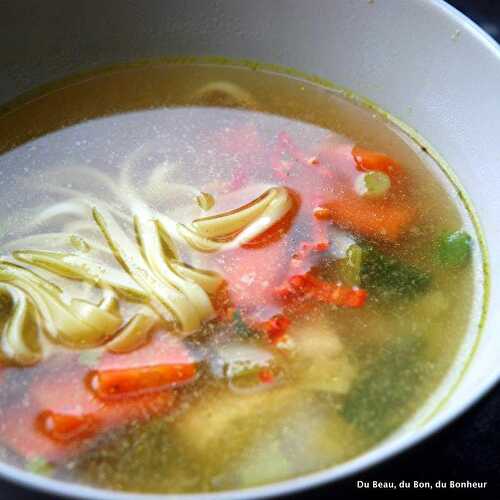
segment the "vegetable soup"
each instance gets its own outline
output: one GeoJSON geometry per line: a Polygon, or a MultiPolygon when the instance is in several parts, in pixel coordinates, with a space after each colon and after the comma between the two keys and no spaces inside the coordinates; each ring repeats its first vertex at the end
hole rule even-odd
{"type": "Polygon", "coordinates": [[[150,63],[101,72],[59,86],[0,115],[1,223],[0,458],[37,473],[115,490],[178,493],[239,489],[287,479],[343,463],[370,449],[413,418],[440,386],[455,359],[470,323],[474,286],[473,254],[478,246],[473,226],[456,190],[416,143],[379,115],[337,92],[299,79],[267,71],[219,65],[150,63]]]}

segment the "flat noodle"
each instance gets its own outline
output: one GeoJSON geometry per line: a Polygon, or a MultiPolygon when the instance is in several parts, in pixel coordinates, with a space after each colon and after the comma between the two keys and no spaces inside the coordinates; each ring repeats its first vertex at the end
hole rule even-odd
{"type": "Polygon", "coordinates": [[[117,260],[136,282],[153,297],[152,306],[161,315],[168,318],[169,314],[165,314],[165,308],[174,315],[184,333],[190,333],[196,330],[200,325],[200,318],[194,307],[182,293],[161,281],[153,274],[139,251],[132,243],[110,214],[103,210],[94,208],[94,217],[113,252],[117,260]]]}
{"type": "Polygon", "coordinates": [[[110,177],[86,167],[76,167],[80,184],[96,183],[106,189],[110,196],[108,202],[100,202],[71,187],[51,185],[46,189],[69,197],[41,211],[28,226],[51,224],[62,218],[62,233],[49,232],[18,239],[3,246],[9,248],[41,246],[45,249],[14,250],[13,255],[17,260],[65,278],[78,281],[102,290],[103,298],[98,305],[89,300],[91,288],[80,297],[73,297],[66,301],[62,290],[32,271],[7,261],[0,262],[0,286],[13,305],[10,321],[2,333],[3,356],[18,364],[34,364],[41,358],[40,333],[43,329],[52,341],[80,348],[93,347],[104,344],[112,352],[128,352],[148,341],[151,329],[160,321],[170,329],[173,318],[182,336],[190,334],[215,315],[211,299],[224,281],[216,272],[194,268],[181,260],[177,244],[186,245],[203,253],[225,251],[236,248],[256,237],[280,220],[293,205],[287,189],[262,185],[262,194],[237,209],[195,219],[189,224],[183,224],[150,208],[146,201],[161,192],[163,197],[185,197],[189,202],[170,212],[185,218],[190,211],[199,211],[200,199],[205,209],[211,208],[215,200],[195,187],[170,181],[175,167],[165,162],[155,168],[144,188],[134,188],[132,170],[142,160],[155,153],[153,143],[137,149],[122,165],[118,182],[110,177]],[[128,301],[145,304],[124,323],[116,294],[128,301]],[[96,259],[92,249],[106,259],[112,256],[124,270],[117,269],[96,259]],[[135,228],[137,246],[128,236],[116,218],[135,228]],[[113,199],[125,207],[125,212],[112,204],[113,199]],[[52,251],[62,247],[71,247],[74,251],[52,251]],[[99,235],[104,236],[105,243],[98,242],[99,235]]]}
{"type": "Polygon", "coordinates": [[[45,329],[55,341],[74,347],[95,346],[101,344],[114,333],[108,322],[102,324],[95,321],[95,315],[100,312],[88,308],[84,311],[77,305],[65,303],[61,290],[35,273],[29,270],[3,260],[0,264],[0,280],[9,282],[29,295],[43,320],[45,329]]]}
{"type": "Polygon", "coordinates": [[[108,351],[119,354],[128,353],[140,347],[148,342],[152,331],[158,320],[157,316],[150,309],[144,308],[128,321],[111,341],[107,343],[106,348],[108,351]]]}
{"type": "MultiPolygon", "coordinates": [[[[202,252],[214,252],[235,249],[257,237],[282,219],[292,207],[293,201],[285,188],[276,188],[269,191],[269,199],[265,196],[254,205],[250,204],[232,211],[194,221],[191,227],[184,225],[178,224],[176,229],[179,235],[184,238],[191,247],[202,252]],[[214,234],[222,234],[226,231],[238,229],[242,229],[230,241],[220,241],[216,238],[206,236],[199,231],[200,226],[205,233],[214,234]],[[244,211],[240,219],[240,210],[244,211]]],[[[158,220],[163,224],[163,217],[158,220]]]]}
{"type": "Polygon", "coordinates": [[[0,283],[0,296],[7,297],[10,301],[10,307],[9,318],[3,328],[0,346],[2,355],[9,361],[24,366],[29,366],[37,363],[42,358],[42,352],[39,340],[39,333],[40,327],[37,320],[35,311],[26,294],[21,290],[12,285],[5,283],[0,283]]]}
{"type": "Polygon", "coordinates": [[[14,257],[18,260],[47,270],[66,278],[86,281],[96,286],[110,287],[122,295],[130,300],[136,300],[143,301],[147,300],[147,296],[141,288],[137,286],[133,279],[127,274],[122,271],[80,255],[62,252],[57,252],[20,250],[13,253],[14,257]]]}
{"type": "Polygon", "coordinates": [[[277,193],[277,189],[270,189],[259,197],[246,205],[230,211],[198,219],[192,222],[194,229],[201,235],[208,238],[217,238],[226,237],[240,231],[249,224],[261,215],[277,193]]]}
{"type": "Polygon", "coordinates": [[[180,275],[196,283],[204,289],[208,294],[214,294],[220,287],[224,281],[222,277],[217,273],[212,271],[199,269],[190,266],[184,263],[173,261],[171,264],[174,270],[180,275]]]}
{"type": "MultiPolygon", "coordinates": [[[[166,259],[162,249],[161,241],[156,222],[148,217],[142,216],[136,216],[135,219],[136,230],[143,255],[149,266],[166,284],[172,285],[185,295],[193,305],[200,316],[201,321],[208,319],[213,316],[214,310],[209,298],[203,289],[196,283],[186,279],[175,272],[172,268],[170,263],[170,259],[166,259]]],[[[177,251],[171,252],[175,255],[177,251]]]]}

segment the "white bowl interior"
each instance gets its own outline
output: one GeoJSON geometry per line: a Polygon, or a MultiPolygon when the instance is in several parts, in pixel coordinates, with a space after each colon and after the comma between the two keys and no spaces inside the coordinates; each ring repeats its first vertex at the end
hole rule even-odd
{"type": "MultiPolygon", "coordinates": [[[[54,0],[48,7],[43,2],[10,10],[0,19],[0,55],[2,62],[3,81],[0,90],[0,104],[36,86],[83,70],[116,63],[161,56],[194,55],[222,55],[235,59],[249,59],[286,66],[323,77],[368,98],[420,133],[452,168],[471,199],[484,231],[489,252],[491,277],[490,308],[474,355],[458,386],[446,402],[420,429],[412,425],[367,454],[337,468],[281,484],[241,493],[240,497],[276,494],[344,476],[382,459],[412,444],[439,427],[472,403],[500,377],[498,355],[500,344],[497,326],[500,322],[500,227],[500,164],[498,96],[500,81],[500,48],[465,17],[441,1],[421,0],[348,1],[344,0],[276,0],[272,3],[225,0],[214,2],[151,0],[147,3],[91,0],[75,3],[54,0]]],[[[63,493],[100,499],[121,497],[39,478],[0,464],[0,472],[22,482],[63,493]]],[[[476,321],[462,356],[470,350],[477,327],[476,321]]],[[[480,312],[482,296],[477,296],[476,313],[480,312]]]]}

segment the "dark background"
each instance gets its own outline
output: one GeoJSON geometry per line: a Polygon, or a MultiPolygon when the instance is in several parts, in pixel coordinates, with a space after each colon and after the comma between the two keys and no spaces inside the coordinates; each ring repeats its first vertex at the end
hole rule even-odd
{"type": "MultiPolygon", "coordinates": [[[[343,499],[358,499],[371,498],[376,494],[384,498],[407,495],[427,497],[432,496],[442,498],[446,495],[474,499],[500,499],[500,388],[498,387],[485,397],[482,401],[447,428],[411,450],[368,471],[346,480],[295,496],[292,500],[313,500],[326,498],[343,499]],[[388,480],[398,482],[402,480],[443,481],[457,480],[488,481],[487,490],[448,491],[428,490],[390,491],[358,490],[355,485],[358,480],[369,481],[379,481],[388,480]]],[[[475,21],[486,31],[500,42],[500,0],[450,0],[449,2],[475,21]]],[[[0,481],[0,500],[54,500],[54,497],[27,491],[0,481]]]]}

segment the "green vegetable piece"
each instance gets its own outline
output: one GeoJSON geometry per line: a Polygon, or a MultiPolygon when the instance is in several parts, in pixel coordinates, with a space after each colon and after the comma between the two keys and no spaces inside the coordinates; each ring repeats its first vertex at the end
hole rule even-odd
{"type": "Polygon", "coordinates": [[[453,232],[446,232],[441,235],[439,242],[438,256],[441,263],[446,266],[456,268],[465,266],[469,261],[471,256],[472,240],[471,236],[465,230],[460,230],[453,232]]]}
{"type": "Polygon", "coordinates": [[[360,196],[368,198],[381,198],[388,192],[391,187],[391,181],[388,175],[382,172],[374,171],[359,174],[355,181],[355,190],[360,196]]]}
{"type": "Polygon", "coordinates": [[[366,434],[369,438],[375,441],[385,436],[399,425],[406,417],[404,410],[407,405],[414,407],[411,401],[416,399],[425,379],[424,371],[428,369],[426,365],[422,363],[422,353],[425,346],[423,338],[412,335],[407,335],[390,341],[380,356],[364,370],[362,376],[355,381],[344,403],[341,413],[344,418],[366,434]]]}
{"type": "Polygon", "coordinates": [[[356,244],[352,244],[347,250],[345,258],[340,261],[339,266],[339,270],[341,279],[345,284],[353,286],[360,285],[363,253],[362,248],[356,244]]]}
{"type": "Polygon", "coordinates": [[[31,459],[26,463],[25,468],[28,471],[32,473],[41,475],[50,476],[54,473],[54,467],[43,458],[41,457],[36,457],[31,459]]]}
{"type": "Polygon", "coordinates": [[[411,297],[418,293],[425,291],[429,286],[431,282],[431,278],[430,274],[410,265],[406,264],[391,256],[385,255],[373,246],[366,244],[362,244],[362,265],[360,277],[361,286],[369,290],[375,290],[386,296],[393,297],[411,297]]]}

